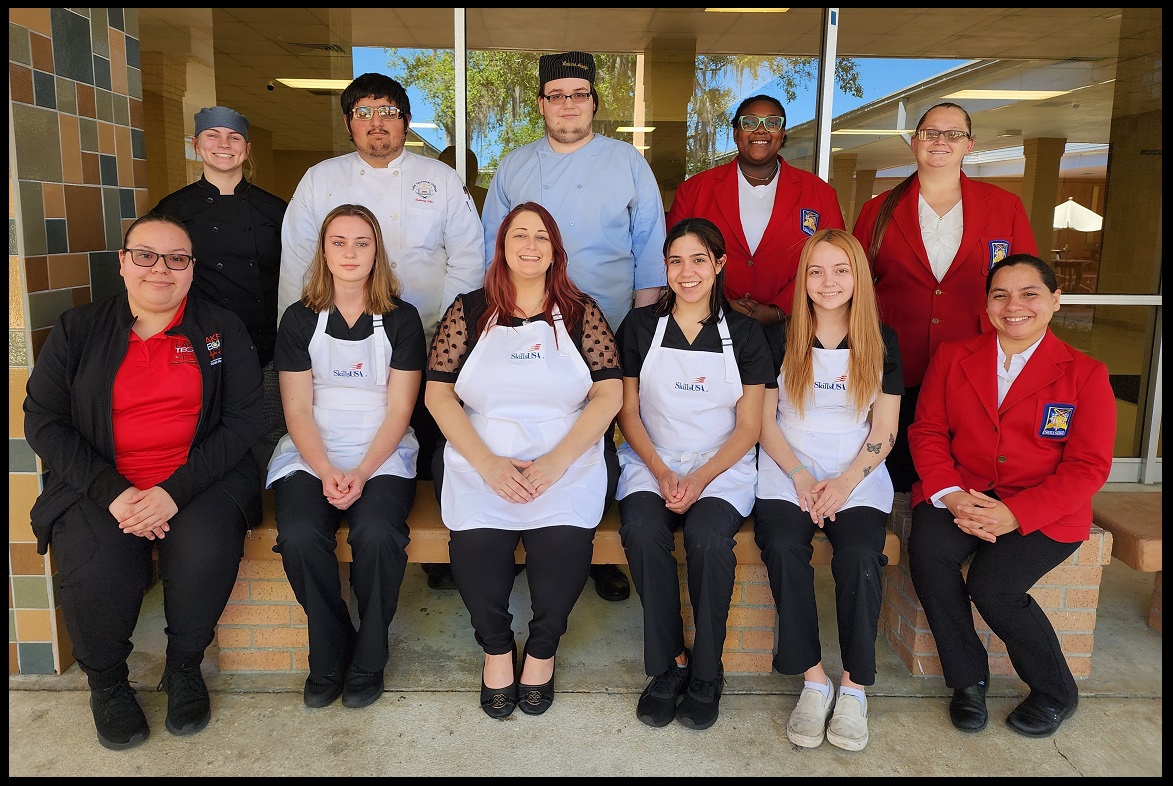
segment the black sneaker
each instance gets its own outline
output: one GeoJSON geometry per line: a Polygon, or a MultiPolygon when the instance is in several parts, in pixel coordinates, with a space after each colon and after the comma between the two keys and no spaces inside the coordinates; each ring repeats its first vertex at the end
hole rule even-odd
{"type": "Polygon", "coordinates": [[[167,730],[175,735],[182,736],[193,734],[203,729],[210,721],[210,697],[199,666],[167,666],[158,687],[159,691],[164,691],[168,694],[166,725],[167,730]]]}
{"type": "Polygon", "coordinates": [[[108,688],[91,690],[90,703],[99,742],[103,747],[113,750],[122,750],[141,744],[149,737],[150,731],[146,718],[135,696],[135,692],[128,682],[122,682],[108,688]]]}
{"type": "Polygon", "coordinates": [[[675,716],[677,701],[684,692],[689,682],[690,670],[690,657],[689,664],[682,666],[674,664],[661,674],[654,677],[640,696],[637,706],[637,716],[640,721],[650,726],[658,728],[665,726],[672,721],[675,716]]]}
{"type": "Polygon", "coordinates": [[[706,730],[714,724],[718,716],[718,707],[724,681],[722,674],[713,680],[702,680],[692,676],[683,698],[676,711],[675,717],[682,725],[695,730],[706,730]]]}
{"type": "Polygon", "coordinates": [[[312,674],[307,677],[303,691],[303,701],[306,706],[312,708],[322,708],[330,705],[342,694],[343,688],[342,674],[333,672],[323,678],[316,677],[312,674]]]}
{"type": "Polygon", "coordinates": [[[372,672],[351,665],[348,670],[342,692],[342,702],[345,707],[353,709],[365,707],[373,703],[382,695],[383,689],[384,669],[372,672]]]}

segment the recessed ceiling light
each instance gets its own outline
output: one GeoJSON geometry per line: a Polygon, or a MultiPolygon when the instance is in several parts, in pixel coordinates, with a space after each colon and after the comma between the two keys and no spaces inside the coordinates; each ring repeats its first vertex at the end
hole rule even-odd
{"type": "Polygon", "coordinates": [[[320,90],[343,90],[354,80],[348,79],[311,79],[289,78],[279,78],[275,80],[288,87],[301,89],[320,90]]]}
{"type": "Polygon", "coordinates": [[[649,126],[643,126],[639,127],[631,126],[616,127],[616,132],[651,132],[655,130],[655,127],[649,126]]]}
{"type": "Polygon", "coordinates": [[[1062,95],[1071,91],[1065,90],[1054,91],[1042,90],[963,90],[944,96],[945,99],[998,100],[1002,99],[1017,100],[1043,100],[1062,95]]]}

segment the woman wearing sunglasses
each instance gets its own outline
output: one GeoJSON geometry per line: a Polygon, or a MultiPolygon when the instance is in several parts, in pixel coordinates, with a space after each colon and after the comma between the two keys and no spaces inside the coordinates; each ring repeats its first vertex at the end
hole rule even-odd
{"type": "Polygon", "coordinates": [[[907,429],[913,418],[921,383],[930,358],[941,342],[978,335],[986,318],[985,280],[993,264],[1015,253],[1036,254],[1036,243],[1024,205],[1018,196],[991,184],[969,179],[962,171],[963,159],[974,147],[971,118],[964,108],[954,103],[941,103],[930,108],[920,119],[910,143],[917,170],[891,190],[865,202],[852,232],[867,251],[872,267],[881,319],[898,333],[905,387],[895,445],[887,461],[896,492],[909,492],[917,477],[908,448],[907,429]]]}
{"type": "Polygon", "coordinates": [[[700,217],[710,220],[720,229],[727,246],[724,293],[732,308],[757,319],[764,326],[778,323],[793,305],[795,275],[804,241],[820,229],[845,227],[836,191],[815,175],[788,165],[778,153],[786,142],[786,111],[777,99],[762,94],[743,100],[731,118],[738,154],[735,160],[695,175],[679,185],[667,217],[667,227],[685,218],[700,217]]]}

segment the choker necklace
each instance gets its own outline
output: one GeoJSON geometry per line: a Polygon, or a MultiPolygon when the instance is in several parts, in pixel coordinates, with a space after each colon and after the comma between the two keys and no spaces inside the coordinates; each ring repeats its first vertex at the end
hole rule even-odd
{"type": "Polygon", "coordinates": [[[739,170],[744,177],[751,180],[755,180],[761,182],[769,182],[778,172],[781,166],[776,162],[775,170],[768,176],[763,178],[750,175],[743,170],[739,166],[739,170]]]}

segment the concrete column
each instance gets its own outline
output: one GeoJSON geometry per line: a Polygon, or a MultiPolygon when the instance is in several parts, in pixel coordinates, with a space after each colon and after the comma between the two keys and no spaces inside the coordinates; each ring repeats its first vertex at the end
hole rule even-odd
{"type": "Polygon", "coordinates": [[[184,96],[187,89],[186,66],[183,60],[155,51],[146,50],[141,53],[141,65],[143,88],[144,133],[146,158],[150,165],[148,169],[148,203],[152,205],[187,183],[185,152],[185,123],[184,96]]]}
{"type": "Polygon", "coordinates": [[[682,38],[665,36],[657,36],[650,41],[645,53],[645,94],[647,98],[647,124],[656,128],[650,137],[650,148],[644,153],[660,185],[666,211],[670,208],[676,187],[686,178],[686,169],[688,104],[692,94],[695,75],[696,41],[691,37],[682,38]]]}
{"type": "Polygon", "coordinates": [[[846,221],[851,214],[851,210],[854,198],[855,181],[854,177],[858,156],[854,154],[837,153],[833,157],[830,184],[836,191],[841,211],[846,221]]]}
{"type": "Polygon", "coordinates": [[[1044,259],[1048,258],[1053,236],[1054,207],[1058,204],[1060,162],[1066,145],[1066,138],[1035,138],[1024,140],[1024,150],[1025,162],[1022,192],[1021,196],[1028,214],[1037,245],[1044,259]]]}

